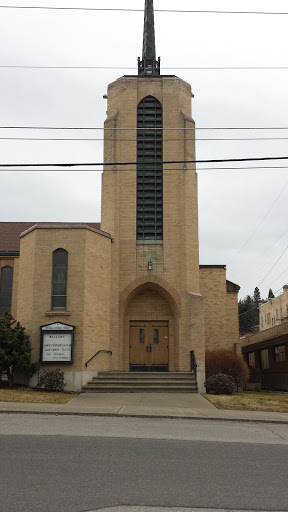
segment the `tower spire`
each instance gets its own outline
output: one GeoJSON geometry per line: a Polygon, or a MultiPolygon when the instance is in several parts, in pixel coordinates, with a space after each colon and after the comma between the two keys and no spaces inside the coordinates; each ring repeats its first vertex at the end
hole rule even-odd
{"type": "Polygon", "coordinates": [[[153,0],[145,0],[144,28],[143,37],[143,42],[142,61],[138,57],[138,76],[155,76],[160,75],[160,58],[156,59],[155,38],[154,19],[154,15],[153,0]]]}

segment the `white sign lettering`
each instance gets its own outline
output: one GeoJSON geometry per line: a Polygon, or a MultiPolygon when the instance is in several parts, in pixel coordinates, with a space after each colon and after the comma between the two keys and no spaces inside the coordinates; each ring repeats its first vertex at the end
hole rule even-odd
{"type": "Polygon", "coordinates": [[[60,330],[69,331],[73,331],[73,326],[67,325],[60,323],[54,323],[52,324],[43,326],[42,329],[42,331],[48,331],[55,330],[59,331],[60,330]]]}
{"type": "Polygon", "coordinates": [[[43,333],[43,339],[42,362],[70,362],[72,359],[72,333],[61,333],[43,333]]]}

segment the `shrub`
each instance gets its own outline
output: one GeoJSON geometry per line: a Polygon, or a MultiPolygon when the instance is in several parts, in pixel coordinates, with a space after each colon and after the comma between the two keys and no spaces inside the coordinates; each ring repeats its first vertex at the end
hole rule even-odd
{"type": "Polygon", "coordinates": [[[25,328],[21,326],[19,322],[16,322],[10,313],[6,312],[0,319],[0,379],[3,374],[7,376],[9,386],[13,386],[14,382],[14,376],[15,372],[26,374],[32,376],[36,371],[38,367],[38,362],[30,362],[32,349],[30,343],[29,337],[25,331],[25,328]]]}
{"type": "Polygon", "coordinates": [[[65,383],[64,380],[64,372],[59,369],[51,370],[53,369],[49,369],[45,370],[42,370],[39,375],[39,378],[38,387],[44,387],[45,390],[50,391],[60,392],[64,390],[65,383]]]}
{"type": "Polygon", "coordinates": [[[207,393],[212,394],[221,395],[229,395],[233,394],[236,390],[236,384],[234,379],[230,376],[222,373],[217,374],[213,375],[208,378],[205,384],[207,393]]]}
{"type": "Polygon", "coordinates": [[[213,375],[220,373],[225,374],[231,376],[234,380],[238,389],[239,387],[243,387],[245,383],[249,380],[249,371],[247,363],[244,360],[242,356],[237,355],[234,351],[221,349],[216,350],[208,351],[207,350],[205,359],[206,369],[206,379],[213,375]]]}

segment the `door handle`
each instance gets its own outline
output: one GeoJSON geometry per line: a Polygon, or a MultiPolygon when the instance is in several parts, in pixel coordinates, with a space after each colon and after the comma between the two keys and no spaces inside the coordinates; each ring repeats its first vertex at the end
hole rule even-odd
{"type": "Polygon", "coordinates": [[[146,348],[146,352],[149,352],[149,348],[147,344],[146,348]]]}

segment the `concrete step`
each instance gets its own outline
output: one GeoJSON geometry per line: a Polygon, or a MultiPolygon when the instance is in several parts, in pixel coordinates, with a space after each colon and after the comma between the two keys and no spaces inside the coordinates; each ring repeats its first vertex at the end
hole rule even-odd
{"type": "Polygon", "coordinates": [[[191,385],[196,384],[196,383],[195,379],[179,381],[175,381],[172,379],[168,381],[168,380],[163,381],[150,379],[151,380],[139,380],[135,381],[129,380],[120,380],[112,379],[106,380],[98,379],[100,380],[95,379],[87,384],[92,385],[97,385],[102,384],[103,386],[112,384],[115,385],[158,385],[162,386],[177,385],[191,385]]]}
{"type": "Polygon", "coordinates": [[[120,373],[120,372],[116,373],[106,372],[108,373],[100,372],[97,377],[94,377],[94,380],[102,379],[105,380],[115,379],[120,380],[138,380],[140,379],[147,380],[151,379],[163,381],[172,379],[179,380],[187,379],[190,380],[194,378],[194,374],[191,372],[187,373],[183,373],[157,372],[142,372],[128,373],[124,372],[120,373]]]}
{"type": "Polygon", "coordinates": [[[173,387],[169,387],[169,388],[161,386],[148,386],[140,386],[134,387],[136,386],[124,387],[119,386],[111,387],[113,386],[101,387],[97,386],[93,387],[88,387],[86,386],[82,388],[82,392],[91,393],[152,393],[198,393],[197,387],[186,386],[181,388],[179,386],[173,387]]]}
{"type": "Polygon", "coordinates": [[[194,381],[175,382],[171,381],[160,382],[158,381],[145,381],[147,382],[141,381],[136,382],[126,381],[119,382],[111,381],[106,382],[99,380],[98,382],[96,381],[90,382],[86,385],[89,387],[95,387],[102,386],[100,387],[114,386],[114,387],[118,386],[127,387],[131,386],[138,387],[148,386],[171,387],[171,386],[176,387],[176,386],[183,387],[196,386],[196,382],[194,381]]]}
{"type": "Polygon", "coordinates": [[[82,388],[82,392],[117,393],[153,393],[198,393],[197,385],[194,374],[190,372],[169,372],[165,373],[159,372],[99,372],[98,376],[93,378],[92,381],[82,388]]]}

